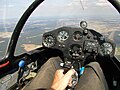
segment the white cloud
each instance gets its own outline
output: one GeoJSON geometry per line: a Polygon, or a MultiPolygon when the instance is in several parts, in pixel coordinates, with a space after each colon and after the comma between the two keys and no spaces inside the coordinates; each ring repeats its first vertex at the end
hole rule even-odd
{"type": "Polygon", "coordinates": [[[80,4],[79,0],[73,0],[67,5],[70,6],[80,5],[80,4]]]}
{"type": "Polygon", "coordinates": [[[14,7],[14,5],[10,5],[12,4],[8,5],[6,6],[8,7],[14,7]]]}
{"type": "Polygon", "coordinates": [[[109,4],[107,0],[100,0],[97,2],[96,3],[97,6],[102,6],[106,7],[110,5],[109,4]]]}
{"type": "Polygon", "coordinates": [[[78,9],[82,8],[81,9],[83,8],[86,9],[87,7],[87,5],[82,4],[86,2],[89,0],[72,0],[71,2],[67,4],[67,7],[76,8],[80,8],[78,9]]]}
{"type": "Polygon", "coordinates": [[[97,6],[108,6],[108,4],[104,3],[96,3],[97,6]]]}
{"type": "Polygon", "coordinates": [[[99,8],[104,7],[109,7],[112,5],[107,1],[109,0],[71,0],[71,2],[66,5],[70,8],[77,8],[82,9],[82,8],[86,9],[94,7],[92,8],[96,8],[101,7],[99,8]]]}

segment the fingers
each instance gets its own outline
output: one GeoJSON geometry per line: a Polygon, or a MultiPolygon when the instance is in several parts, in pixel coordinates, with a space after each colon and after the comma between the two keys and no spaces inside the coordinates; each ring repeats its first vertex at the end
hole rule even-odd
{"type": "MultiPolygon", "coordinates": [[[[74,69],[70,69],[65,75],[67,74],[68,75],[73,75],[76,71],[74,69]]],[[[60,69],[55,72],[57,73],[63,73],[64,71],[64,69],[60,69]]]]}
{"type": "Polygon", "coordinates": [[[64,70],[62,69],[58,69],[60,70],[57,70],[55,74],[56,78],[60,79],[60,78],[64,77],[62,78],[66,80],[69,82],[73,81],[72,80],[72,75],[74,75],[76,71],[74,69],[70,69],[66,74],[63,74],[64,70]]]}
{"type": "Polygon", "coordinates": [[[69,70],[66,74],[63,74],[64,70],[62,69],[60,69],[56,71],[55,75],[52,86],[51,87],[55,89],[56,90],[56,89],[60,90],[64,90],[69,84],[71,86],[72,79],[72,75],[76,74],[75,73],[75,70],[73,69],[69,70]]]}
{"type": "Polygon", "coordinates": [[[60,69],[55,72],[63,73],[65,71],[62,69],[60,69]]]}
{"type": "Polygon", "coordinates": [[[72,75],[76,74],[75,73],[75,71],[76,70],[72,69],[70,70],[65,74],[63,78],[66,79],[68,84],[70,83],[72,79],[72,75]]]}
{"type": "Polygon", "coordinates": [[[54,80],[58,79],[57,80],[61,79],[64,75],[63,73],[65,71],[62,69],[60,69],[56,71],[55,74],[54,78],[57,78],[54,80]]]}
{"type": "Polygon", "coordinates": [[[76,71],[74,69],[70,69],[65,75],[65,76],[72,77],[72,75],[74,75],[76,71]]]}
{"type": "Polygon", "coordinates": [[[71,78],[68,84],[69,87],[73,86],[72,85],[72,78],[71,78]]]}
{"type": "Polygon", "coordinates": [[[64,70],[62,69],[60,69],[56,71],[55,75],[59,75],[59,77],[63,77],[65,75],[63,74],[64,70]]]}
{"type": "Polygon", "coordinates": [[[68,79],[68,86],[72,86],[72,82],[71,84],[72,80],[72,75],[74,75],[76,71],[73,69],[69,70],[65,75],[64,78],[68,79]]]}

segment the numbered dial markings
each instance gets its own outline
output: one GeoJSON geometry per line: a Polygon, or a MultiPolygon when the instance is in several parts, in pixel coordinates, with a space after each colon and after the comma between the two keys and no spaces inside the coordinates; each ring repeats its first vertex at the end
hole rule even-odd
{"type": "Polygon", "coordinates": [[[69,36],[68,32],[66,31],[60,31],[58,34],[57,38],[59,42],[63,42],[67,40],[69,36]]]}
{"type": "Polygon", "coordinates": [[[113,48],[111,44],[109,43],[103,43],[101,47],[102,47],[102,51],[104,55],[109,55],[113,52],[113,48]]]}
{"type": "Polygon", "coordinates": [[[46,47],[50,47],[54,46],[55,42],[54,37],[52,35],[48,35],[44,37],[43,41],[43,45],[46,47]]]}

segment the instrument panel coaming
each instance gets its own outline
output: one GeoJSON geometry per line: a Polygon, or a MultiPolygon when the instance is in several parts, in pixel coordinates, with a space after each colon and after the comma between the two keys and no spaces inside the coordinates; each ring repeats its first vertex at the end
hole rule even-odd
{"type": "Polygon", "coordinates": [[[113,42],[105,38],[104,36],[97,32],[93,30],[85,28],[80,28],[66,27],[62,27],[57,29],[43,34],[43,39],[42,43],[44,47],[53,48],[61,50],[63,53],[65,58],[68,58],[70,60],[85,60],[88,56],[93,55],[95,56],[100,54],[102,56],[108,56],[113,57],[114,55],[115,50],[115,46],[113,42]]]}

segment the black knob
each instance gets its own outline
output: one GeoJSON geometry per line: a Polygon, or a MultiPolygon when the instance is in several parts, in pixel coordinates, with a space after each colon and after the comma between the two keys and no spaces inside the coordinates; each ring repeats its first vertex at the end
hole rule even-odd
{"type": "Polygon", "coordinates": [[[83,28],[87,28],[87,22],[85,21],[81,21],[80,24],[81,27],[83,28]]]}
{"type": "Polygon", "coordinates": [[[97,50],[95,49],[93,49],[92,52],[96,54],[97,54],[97,50]]]}
{"type": "Polygon", "coordinates": [[[84,35],[87,35],[88,34],[88,30],[86,28],[83,32],[84,35]]]}
{"type": "Polygon", "coordinates": [[[103,37],[102,35],[100,38],[101,41],[104,41],[105,39],[104,35],[103,37]]]}
{"type": "Polygon", "coordinates": [[[94,40],[97,40],[97,36],[94,36],[94,40]]]}
{"type": "Polygon", "coordinates": [[[91,37],[91,35],[89,33],[87,37],[89,40],[91,37]]]}

